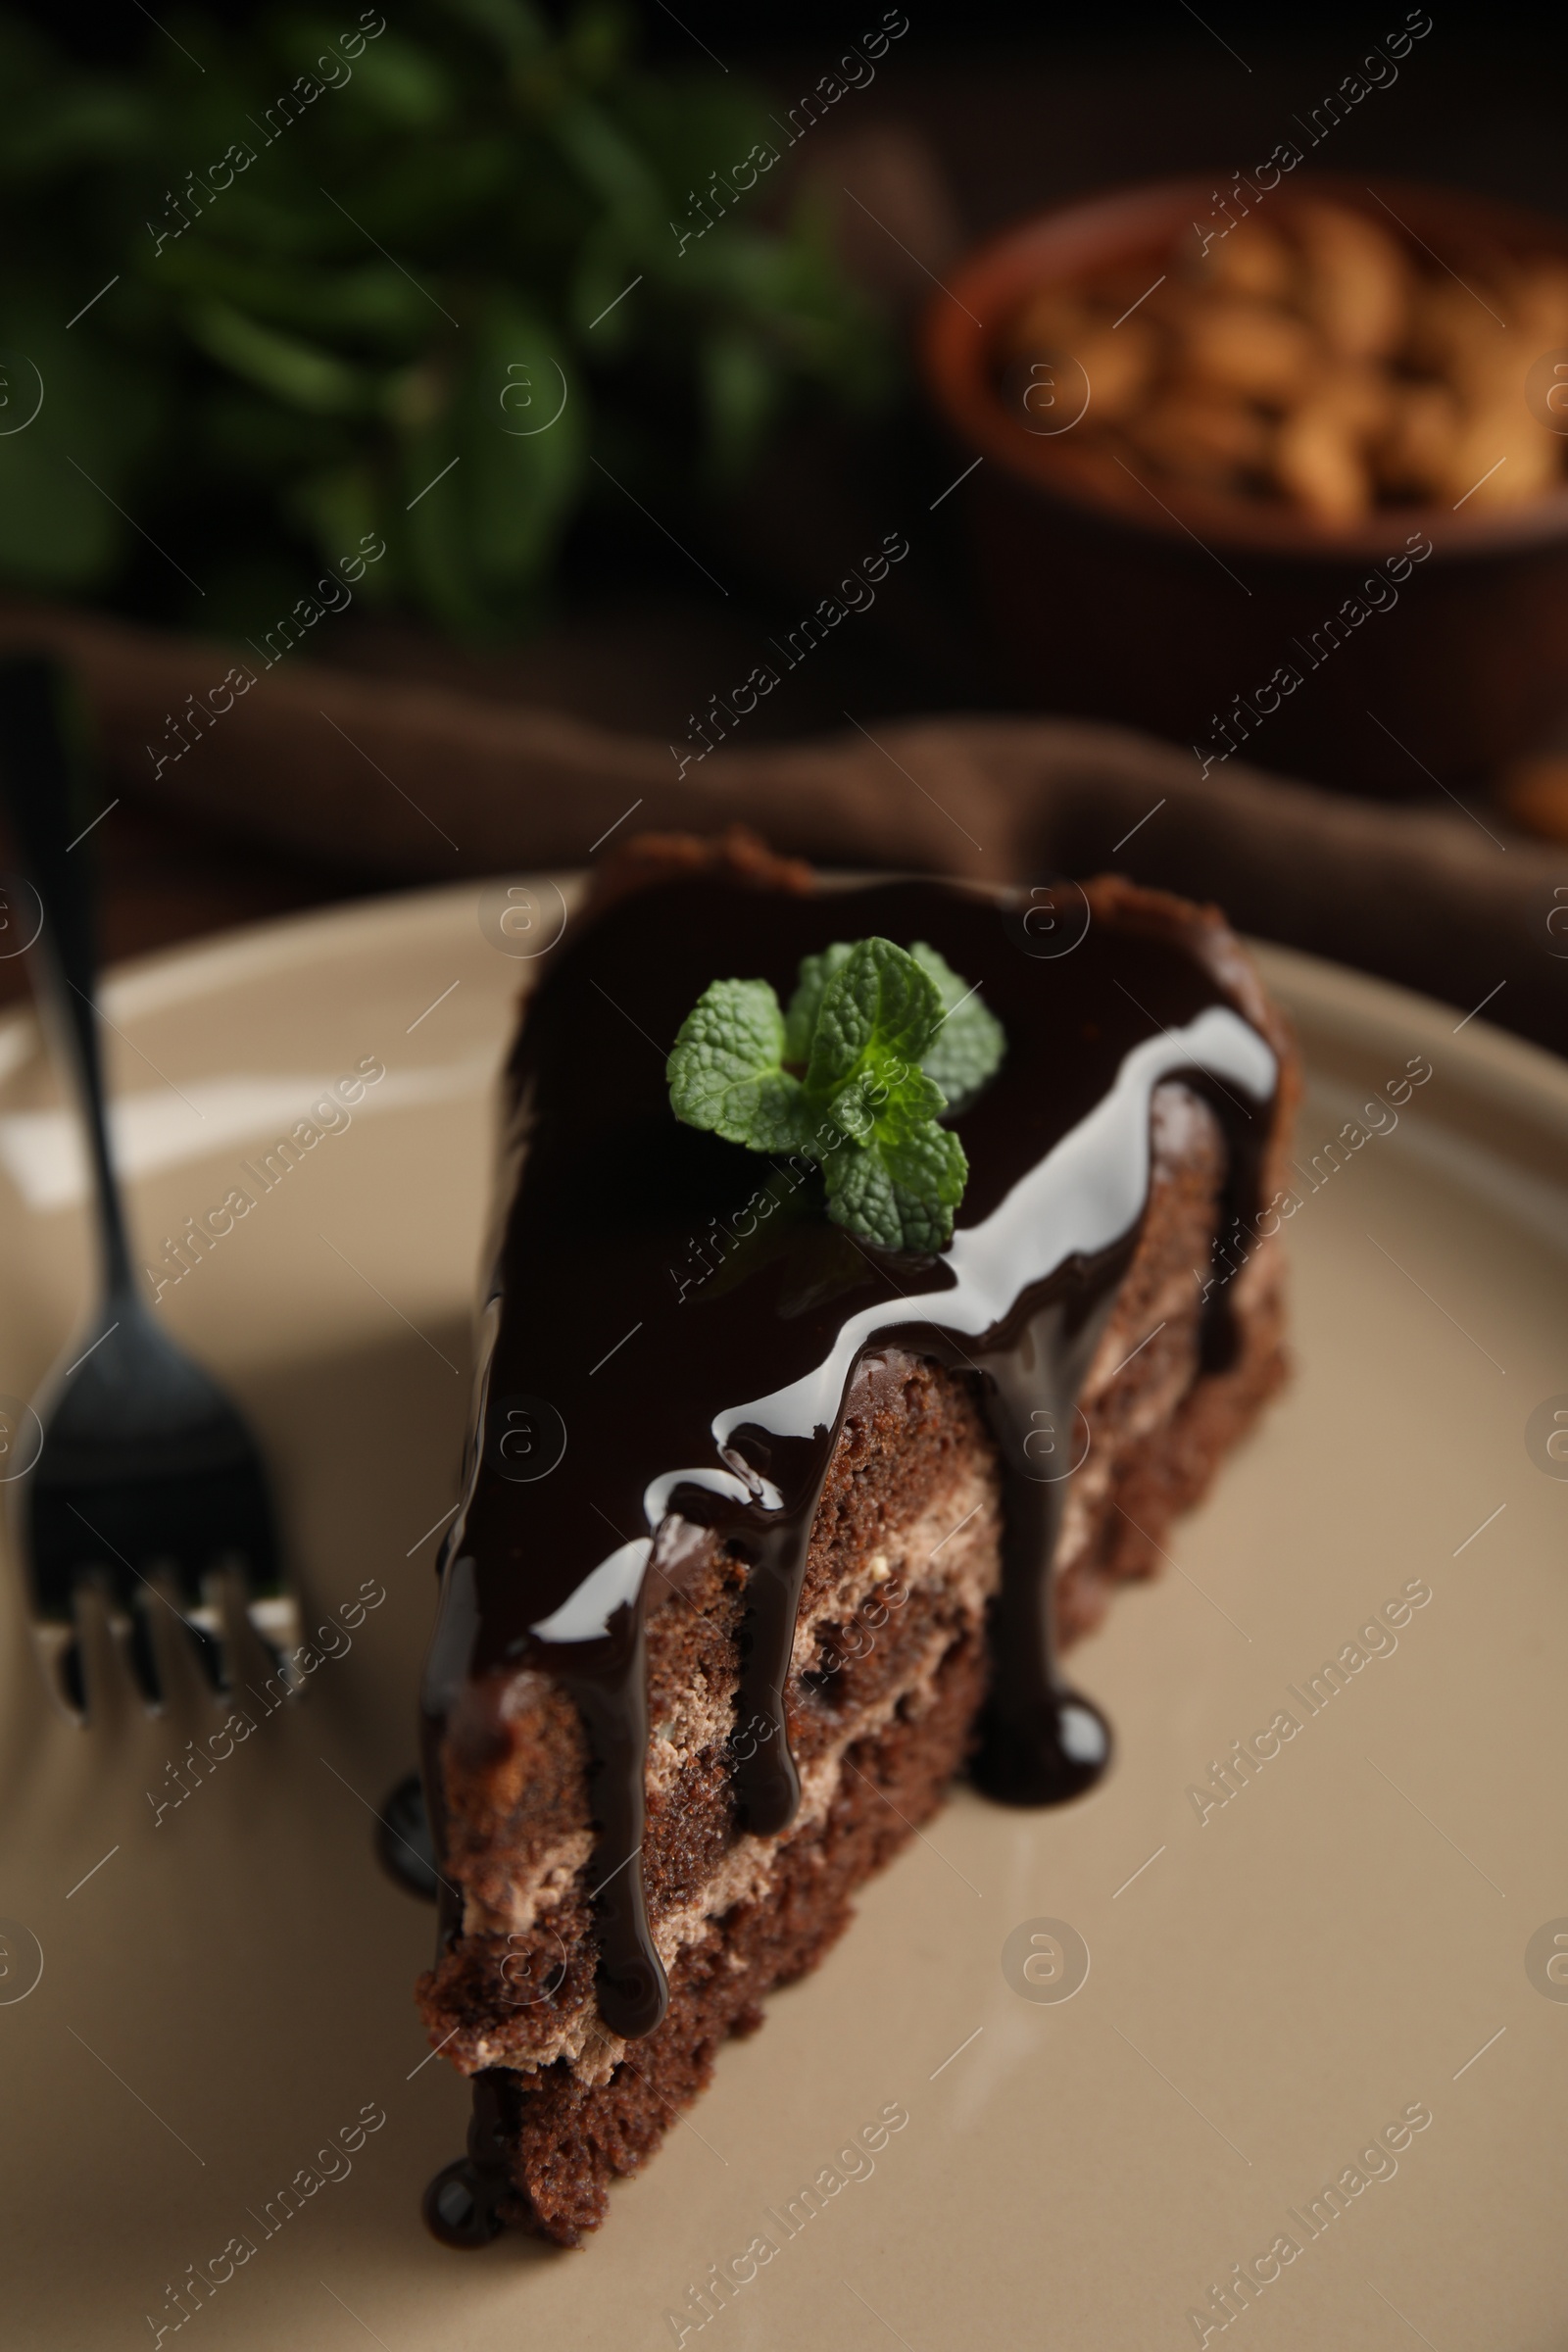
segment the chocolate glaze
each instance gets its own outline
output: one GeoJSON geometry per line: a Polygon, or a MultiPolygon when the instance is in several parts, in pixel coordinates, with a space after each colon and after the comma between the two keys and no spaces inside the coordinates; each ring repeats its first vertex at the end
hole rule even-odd
{"type": "MultiPolygon", "coordinates": [[[[442,1615],[425,1685],[427,1784],[437,1789],[441,1724],[464,1679],[543,1667],[574,1694],[589,1735],[597,1845],[600,2013],[616,2034],[645,2034],[662,2018],[668,1993],[647,1922],[640,1865],[646,1734],[642,1614],[702,1526],[752,1563],[737,1726],[751,1728],[734,1780],[738,1826],[761,1834],[784,1828],[799,1798],[783,1691],[811,1526],[856,1369],[891,1347],[974,1372],[1004,1468],[1004,1572],[977,1779],[1004,1800],[1037,1805],[1078,1793],[1103,1771],[1111,1742],[1102,1719],[1061,1683],[1053,1660],[1051,1566],[1074,1446],[1074,1402],[1136,1247],[1150,1180],[1150,1103],[1156,1083],[1179,1076],[1211,1102],[1230,1143],[1227,1215],[1250,1211],[1278,1071],[1274,1054],[1210,963],[1171,926],[1095,921],[1072,954],[1041,959],[1020,949],[993,896],[925,880],[794,897],[704,873],[626,897],[560,950],[531,1004],[507,1075],[520,1175],[502,1231],[467,1496],[445,1548],[442,1615]],[[1007,1035],[1003,1069],[956,1121],[971,1167],[952,1245],[937,1257],[895,1256],[854,1242],[824,1219],[817,1176],[678,1125],[670,1111],[663,1063],[680,1022],[711,978],[765,976],[787,1003],[803,955],[870,934],[933,944],[989,1004],[1007,1035]]],[[[1220,1292],[1204,1333],[1203,1363],[1217,1369],[1231,1345],[1220,1292]]]]}

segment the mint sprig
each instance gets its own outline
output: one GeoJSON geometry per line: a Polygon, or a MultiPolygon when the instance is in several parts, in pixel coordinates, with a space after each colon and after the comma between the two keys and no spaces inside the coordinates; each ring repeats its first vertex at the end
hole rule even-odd
{"type": "Polygon", "coordinates": [[[829,1217],[853,1234],[886,1250],[932,1251],[947,1244],[969,1172],[962,1145],[939,1119],[971,1099],[999,1067],[1005,1047],[1002,1027],[960,977],[924,942],[906,949],[874,936],[804,958],[787,1012],[766,981],[730,979],[711,982],[682,1025],[666,1066],[673,1111],[679,1120],[759,1152],[807,1154],[822,1167],[829,1217]]]}

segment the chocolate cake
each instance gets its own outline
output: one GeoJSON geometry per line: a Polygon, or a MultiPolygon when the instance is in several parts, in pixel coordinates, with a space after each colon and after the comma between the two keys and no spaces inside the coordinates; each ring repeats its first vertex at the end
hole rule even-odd
{"type": "Polygon", "coordinates": [[[425,2218],[451,2244],[476,2245],[510,2223],[571,2245],[605,2218],[609,2182],[638,2168],[708,2080],[723,2037],[757,2028],[767,1989],[813,1967],[849,1920],[853,1893],[932,1813],[961,1767],[1003,1802],[1048,1804],[1090,1786],[1110,1755],[1104,1721],[1058,1677],[1056,1650],[1097,1623],[1114,1585],[1152,1573],[1168,1529],[1283,1377],[1281,1267],[1270,1215],[1296,1082],[1289,1036],[1220,914],[1108,877],[1038,902],[927,879],[830,888],[739,838],[636,844],[563,936],[531,999],[504,1080],[506,1151],[465,1499],[444,1547],[439,1616],[424,1686],[426,1793],[442,1884],[437,1962],[418,1986],[431,2040],[474,2085],[469,2150],[429,2185],[425,2218]],[[825,1214],[820,1174],[800,1154],[764,1156],[674,1117],[665,1060],[696,1001],[716,977],[765,978],[787,999],[803,958],[861,938],[936,952],[1000,1021],[1006,1054],[994,1077],[951,1118],[969,1165],[950,1243],[922,1253],[875,1248],[825,1214]]]}

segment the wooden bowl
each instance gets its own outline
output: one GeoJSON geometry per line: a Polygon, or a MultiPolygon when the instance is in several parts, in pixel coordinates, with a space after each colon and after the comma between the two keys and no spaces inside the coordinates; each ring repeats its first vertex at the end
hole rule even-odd
{"type": "MultiPolygon", "coordinates": [[[[1119,719],[1193,745],[1199,765],[1240,755],[1268,767],[1389,796],[1461,785],[1542,742],[1568,707],[1568,483],[1512,506],[1384,506],[1351,525],[1325,525],[1282,501],[1176,487],[1145,466],[1132,472],[1068,428],[1039,432],[998,387],[999,339],[1032,291],[1143,263],[1152,283],[1166,268],[1179,235],[1213,213],[1213,183],[1196,177],[1121,190],[1056,210],[1012,228],[969,257],[927,307],[921,358],[930,395],[966,455],[984,460],[963,487],[983,588],[1023,694],[1042,708],[1119,719]],[[1397,599],[1367,612],[1367,578],[1391,579],[1397,599]],[[1282,665],[1299,674],[1298,688],[1271,687],[1282,665]],[[1408,550],[1430,543],[1431,552],[1400,570],[1408,550]]],[[[1281,220],[1295,197],[1321,195],[1368,214],[1466,279],[1510,255],[1568,255],[1568,225],[1455,191],[1297,172],[1254,210],[1281,220]]],[[[1056,386],[1063,416],[1076,404],[1070,367],[1056,386]]],[[[1545,354],[1519,348],[1519,387],[1545,354]]]]}

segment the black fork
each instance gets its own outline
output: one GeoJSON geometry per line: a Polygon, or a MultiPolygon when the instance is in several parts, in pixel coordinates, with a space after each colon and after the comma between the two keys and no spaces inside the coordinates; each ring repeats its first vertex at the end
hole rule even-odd
{"type": "Polygon", "coordinates": [[[91,1165],[102,1274],[101,1302],[67,1370],[52,1377],[35,1401],[43,1447],[20,1482],[22,1533],[34,1615],[55,1634],[63,1690],[84,1712],[88,1703],[75,1633],[82,1593],[92,1586],[105,1592],[145,1695],[161,1695],[149,1612],[169,1610],[182,1622],[216,1687],[220,1679],[220,1645],[193,1611],[216,1621],[203,1581],[224,1570],[231,1642],[249,1599],[279,1591],[279,1546],[268,1474],[256,1442],[226,1393],[165,1331],[135,1281],[110,1146],[100,1068],[92,875],[82,830],[92,822],[74,714],[59,672],[41,656],[0,662],[0,782],[21,856],[42,904],[43,923],[33,957],[42,960],[45,1002],[72,1062],[91,1165]]]}

